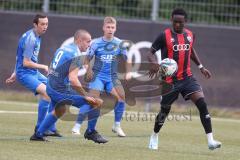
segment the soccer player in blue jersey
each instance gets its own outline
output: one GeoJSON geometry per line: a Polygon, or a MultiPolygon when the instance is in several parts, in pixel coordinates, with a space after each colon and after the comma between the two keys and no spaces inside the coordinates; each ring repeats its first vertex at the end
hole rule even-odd
{"type": "MultiPolygon", "coordinates": [[[[74,35],[74,43],[62,47],[57,50],[51,63],[50,68],[47,85],[47,93],[51,99],[51,106],[54,106],[54,110],[48,114],[44,120],[41,124],[37,131],[30,139],[34,141],[44,141],[48,140],[44,136],[44,132],[48,130],[61,116],[63,116],[66,111],[66,105],[70,104],[78,108],[85,104],[89,104],[91,107],[96,108],[100,107],[103,102],[100,98],[93,98],[90,94],[85,91],[78,78],[78,74],[79,70],[82,66],[80,52],[86,51],[91,41],[91,35],[85,30],[78,30],[74,35]]],[[[92,136],[92,140],[98,143],[105,143],[108,141],[103,137],[102,137],[96,130],[92,136]]],[[[92,129],[90,125],[89,129],[92,129]]]]}
{"type": "MultiPolygon", "coordinates": [[[[46,92],[46,83],[47,79],[44,75],[39,72],[39,70],[44,70],[47,74],[48,70],[48,65],[38,64],[38,57],[40,49],[41,40],[41,36],[47,31],[48,25],[48,17],[42,14],[38,14],[34,17],[33,24],[33,28],[23,34],[20,39],[18,45],[16,59],[16,64],[14,72],[12,74],[6,81],[7,84],[11,84],[17,79],[19,83],[37,95],[38,93],[40,96],[38,108],[38,118],[35,130],[37,129],[43,120],[49,108],[49,103],[50,99],[46,92]]],[[[52,136],[56,136],[61,137],[61,136],[56,129],[54,125],[51,129],[52,133],[46,133],[46,135],[52,136]]]]}
{"type": "MultiPolygon", "coordinates": [[[[121,40],[114,36],[116,29],[117,22],[116,22],[115,18],[111,17],[105,17],[103,25],[103,30],[104,34],[103,37],[98,38],[93,41],[87,54],[85,61],[86,66],[89,66],[90,61],[95,57],[94,68],[88,67],[86,75],[86,78],[91,81],[89,84],[89,92],[93,94],[97,97],[100,97],[101,92],[105,91],[110,94],[114,96],[117,100],[114,108],[115,118],[115,122],[112,128],[112,131],[122,138],[126,136],[120,126],[120,122],[122,118],[125,107],[125,93],[120,81],[117,75],[117,67],[119,60],[119,56],[123,56],[127,60],[126,49],[121,47],[122,40],[121,40]]],[[[87,104],[80,109],[76,124],[75,125],[72,130],[72,134],[80,134],[80,127],[88,112],[90,115],[89,108],[91,107],[87,104]]],[[[84,137],[88,139],[95,130],[86,130],[84,137]]],[[[92,126],[96,126],[97,118],[88,123],[92,123],[92,126]]],[[[131,78],[130,72],[124,76],[127,80],[131,78]]],[[[131,66],[130,63],[127,63],[127,70],[129,70],[131,66]]]]}

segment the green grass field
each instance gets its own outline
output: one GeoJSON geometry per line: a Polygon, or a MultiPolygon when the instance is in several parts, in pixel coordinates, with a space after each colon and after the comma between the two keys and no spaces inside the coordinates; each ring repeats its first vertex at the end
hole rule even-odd
{"type": "MultiPolygon", "coordinates": [[[[159,151],[152,151],[147,148],[150,134],[153,127],[153,121],[140,118],[132,118],[132,120],[124,118],[122,124],[124,131],[129,135],[125,138],[116,137],[111,131],[113,117],[110,113],[100,118],[98,125],[99,132],[105,135],[110,141],[106,144],[96,144],[91,141],[85,140],[82,135],[77,137],[72,135],[70,131],[74,123],[73,121],[58,121],[58,128],[64,136],[64,138],[49,138],[50,142],[30,142],[29,138],[33,132],[34,127],[37,115],[36,113],[37,109],[36,104],[32,103],[8,102],[0,101],[0,160],[85,160],[104,160],[121,160],[119,159],[138,160],[162,159],[169,160],[240,160],[240,120],[225,119],[213,118],[213,127],[215,132],[215,138],[223,143],[222,148],[214,151],[208,150],[206,138],[198,117],[192,116],[191,119],[178,121],[174,120],[168,121],[162,130],[160,137],[159,151]]],[[[84,124],[82,131],[83,134],[86,125],[84,124]]]]}

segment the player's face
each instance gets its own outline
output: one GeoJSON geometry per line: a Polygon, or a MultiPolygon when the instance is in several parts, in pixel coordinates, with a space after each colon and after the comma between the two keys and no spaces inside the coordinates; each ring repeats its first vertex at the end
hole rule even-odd
{"type": "Polygon", "coordinates": [[[47,30],[48,26],[48,18],[47,17],[45,18],[39,18],[38,23],[39,24],[34,24],[35,29],[38,34],[39,35],[40,35],[44,34],[47,30]]]}
{"type": "Polygon", "coordinates": [[[105,23],[103,26],[104,37],[109,38],[107,39],[111,39],[114,35],[114,34],[116,31],[116,24],[114,23],[105,23]]]}
{"type": "Polygon", "coordinates": [[[174,31],[177,33],[182,33],[184,28],[185,24],[186,21],[184,16],[182,15],[173,15],[172,19],[172,23],[174,31]]]}
{"type": "Polygon", "coordinates": [[[88,34],[86,34],[81,40],[80,38],[79,44],[79,48],[81,52],[85,52],[88,48],[90,45],[91,40],[91,36],[88,34]]]}

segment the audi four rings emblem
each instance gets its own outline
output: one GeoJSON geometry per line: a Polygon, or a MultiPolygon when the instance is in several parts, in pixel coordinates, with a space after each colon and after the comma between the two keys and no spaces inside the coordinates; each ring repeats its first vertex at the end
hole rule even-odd
{"type": "Polygon", "coordinates": [[[173,48],[174,51],[185,51],[190,49],[190,45],[188,44],[177,44],[179,45],[174,45],[173,48]]]}

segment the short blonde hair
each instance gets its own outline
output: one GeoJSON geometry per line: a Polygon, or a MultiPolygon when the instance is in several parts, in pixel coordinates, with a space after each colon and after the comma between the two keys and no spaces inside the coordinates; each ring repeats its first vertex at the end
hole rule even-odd
{"type": "Polygon", "coordinates": [[[110,23],[115,24],[117,24],[117,22],[115,18],[113,17],[108,16],[104,18],[104,24],[110,23]]]}

